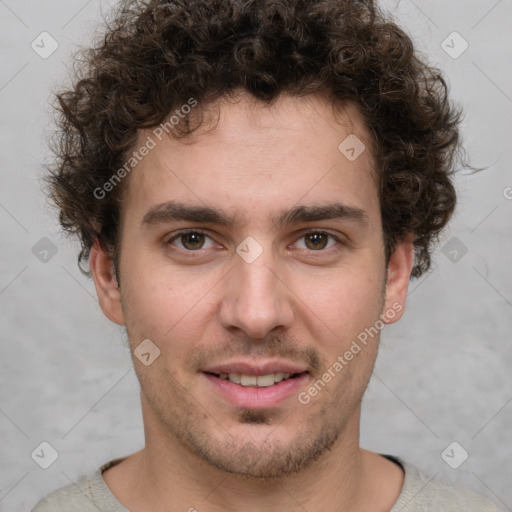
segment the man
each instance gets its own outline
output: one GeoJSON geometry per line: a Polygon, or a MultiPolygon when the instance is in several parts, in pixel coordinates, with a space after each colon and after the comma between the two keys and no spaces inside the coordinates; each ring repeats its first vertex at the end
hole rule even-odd
{"type": "Polygon", "coordinates": [[[102,44],[88,55],[74,88],[59,95],[61,145],[49,180],[64,228],[79,235],[82,245],[80,262],[89,264],[102,311],[110,320],[126,328],[139,382],[146,441],[144,450],[106,464],[95,473],[42,499],[34,511],[261,511],[497,511],[497,506],[473,492],[435,481],[405,461],[364,450],[358,445],[361,401],[374,367],[381,328],[403,316],[409,279],[429,269],[431,243],[450,218],[456,200],[450,177],[458,156],[460,112],[448,101],[442,75],[417,58],[409,38],[368,0],[309,1],[178,0],[156,1],[121,8],[102,44]]]}

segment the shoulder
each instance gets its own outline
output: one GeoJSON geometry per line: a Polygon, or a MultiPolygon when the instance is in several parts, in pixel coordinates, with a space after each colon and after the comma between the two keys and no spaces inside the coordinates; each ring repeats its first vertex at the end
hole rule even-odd
{"type": "Polygon", "coordinates": [[[80,479],[77,483],[80,487],[76,487],[72,484],[63,487],[52,492],[39,501],[31,512],[63,512],[66,510],[71,510],[79,512],[97,512],[98,508],[96,504],[85,494],[81,492],[80,488],[86,486],[91,486],[90,480],[95,481],[91,475],[80,479]]]}
{"type": "Polygon", "coordinates": [[[404,484],[399,498],[390,512],[425,512],[435,510],[439,512],[500,512],[499,507],[487,498],[466,488],[439,480],[432,476],[425,473],[414,466],[400,459],[394,459],[403,466],[405,473],[404,484]]]}
{"type": "Polygon", "coordinates": [[[123,512],[128,511],[115,498],[105,483],[102,477],[102,471],[103,471],[118,461],[111,461],[100,468],[92,474],[82,476],[74,483],[53,491],[38,502],[32,510],[32,512],[69,512],[71,509],[74,512],[98,512],[98,510],[108,510],[111,512],[123,512]]]}

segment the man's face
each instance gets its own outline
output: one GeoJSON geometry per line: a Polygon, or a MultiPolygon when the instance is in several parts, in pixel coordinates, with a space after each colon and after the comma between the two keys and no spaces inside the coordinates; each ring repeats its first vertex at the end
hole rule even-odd
{"type": "Polygon", "coordinates": [[[285,476],[306,467],[337,442],[358,430],[361,398],[369,380],[377,352],[378,334],[371,335],[349,362],[344,355],[366,329],[383,324],[378,321],[401,295],[386,282],[386,269],[378,193],[368,134],[357,111],[352,107],[336,118],[329,103],[320,97],[281,97],[273,107],[265,107],[242,96],[237,104],[221,102],[218,126],[208,134],[200,132],[185,143],[166,137],[159,141],[151,130],[140,134],[140,144],[150,136],[158,143],[131,173],[122,208],[120,265],[122,316],[114,319],[126,325],[132,351],[146,338],[159,348],[161,355],[146,367],[134,356],[134,363],[141,385],[145,425],[149,430],[163,432],[168,440],[199,456],[201,460],[225,471],[262,477],[285,476]],[[350,134],[355,134],[368,148],[352,162],[337,147],[350,134]],[[213,209],[219,218],[209,215],[198,216],[198,209],[213,209]],[[335,364],[341,355],[345,362],[340,370],[335,364]],[[316,393],[308,391],[318,380],[316,393]],[[275,383],[290,373],[290,379],[275,383]]]}

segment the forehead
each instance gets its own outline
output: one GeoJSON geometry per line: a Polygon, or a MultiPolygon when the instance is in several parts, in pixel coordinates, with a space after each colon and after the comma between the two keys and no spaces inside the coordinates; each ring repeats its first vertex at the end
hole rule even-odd
{"type": "Polygon", "coordinates": [[[246,94],[241,94],[232,99],[224,98],[206,107],[203,113],[204,125],[186,139],[182,140],[161,134],[161,130],[150,129],[139,132],[137,148],[150,140],[152,147],[134,168],[130,176],[121,214],[135,220],[136,213],[140,220],[151,207],[173,200],[188,204],[215,206],[242,221],[270,219],[273,213],[294,205],[342,202],[348,206],[371,212],[378,206],[375,165],[373,160],[369,133],[357,108],[350,104],[334,109],[331,102],[320,96],[282,96],[270,106],[258,101],[246,94]]]}

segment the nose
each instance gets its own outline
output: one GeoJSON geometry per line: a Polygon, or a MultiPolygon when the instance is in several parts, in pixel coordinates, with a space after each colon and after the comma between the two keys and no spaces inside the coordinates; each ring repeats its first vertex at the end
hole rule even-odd
{"type": "Polygon", "coordinates": [[[291,326],[294,318],[294,312],[292,303],[293,293],[287,285],[284,278],[276,269],[271,257],[265,257],[265,250],[256,261],[249,263],[236,255],[234,265],[228,275],[228,281],[224,287],[219,312],[220,323],[226,329],[231,331],[239,329],[244,331],[246,335],[254,339],[262,339],[276,328],[287,328],[291,326]]]}

